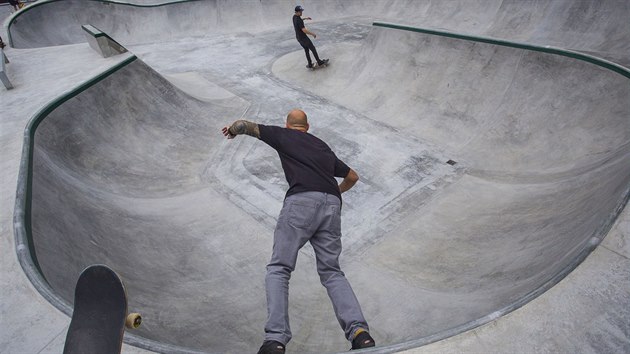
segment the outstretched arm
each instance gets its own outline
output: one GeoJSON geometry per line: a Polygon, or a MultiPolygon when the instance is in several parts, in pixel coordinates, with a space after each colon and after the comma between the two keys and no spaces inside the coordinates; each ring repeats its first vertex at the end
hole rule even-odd
{"type": "Polygon", "coordinates": [[[359,179],[359,178],[358,174],[353,170],[351,168],[349,172],[343,180],[339,185],[339,189],[341,193],[343,193],[347,191],[353,187],[359,179]]]}
{"type": "Polygon", "coordinates": [[[233,139],[237,135],[245,134],[253,137],[260,138],[260,133],[259,129],[258,124],[244,120],[236,120],[231,126],[222,128],[222,132],[224,136],[225,136],[229,139],[233,139]]]}

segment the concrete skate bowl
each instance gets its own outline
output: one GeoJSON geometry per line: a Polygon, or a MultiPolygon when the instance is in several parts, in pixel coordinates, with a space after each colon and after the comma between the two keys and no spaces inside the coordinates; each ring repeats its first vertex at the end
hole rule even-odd
{"type": "MultiPolygon", "coordinates": [[[[373,352],[393,352],[426,344],[481,325],[526,304],[566,276],[599,244],[627,201],[630,184],[630,76],[625,68],[583,54],[444,33],[429,33],[380,23],[359,40],[322,46],[336,61],[314,80],[303,67],[303,53],[293,48],[270,59],[266,70],[253,71],[251,75],[280,89],[250,94],[247,80],[223,89],[199,74],[202,89],[183,91],[134,56],[41,110],[28,127],[16,209],[17,251],[28,275],[45,297],[63,311],[70,314],[74,284],[80,271],[89,264],[104,263],[114,268],[127,284],[131,309],[144,313],[145,325],[127,339],[130,343],[163,352],[252,352],[260,345],[265,317],[264,274],[272,243],[273,228],[286,188],[275,152],[254,139],[224,140],[218,131],[225,123],[243,116],[268,124],[280,124],[286,109],[275,107],[276,95],[293,106],[306,97],[314,133],[330,143],[344,161],[361,173],[361,183],[344,196],[343,226],[345,251],[342,262],[380,347],[373,352]]],[[[311,248],[302,250],[291,283],[292,352],[343,352],[348,350],[316,271],[311,248]]]]}

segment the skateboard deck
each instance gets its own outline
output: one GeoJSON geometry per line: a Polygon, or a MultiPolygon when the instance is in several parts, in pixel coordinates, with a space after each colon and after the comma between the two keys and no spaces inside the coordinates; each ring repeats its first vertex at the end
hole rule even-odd
{"type": "Polygon", "coordinates": [[[327,67],[329,64],[329,59],[323,59],[324,63],[320,64],[322,65],[315,64],[314,66],[310,67],[307,65],[306,67],[311,70],[316,70],[323,67],[327,67]]]}
{"type": "Polygon", "coordinates": [[[98,354],[103,353],[120,353],[123,339],[124,327],[137,328],[141,322],[141,316],[136,313],[127,315],[127,297],[125,288],[119,276],[109,267],[102,265],[93,265],[86,268],[80,275],[75,288],[74,309],[70,325],[67,334],[63,354],[86,353],[98,354]]]}

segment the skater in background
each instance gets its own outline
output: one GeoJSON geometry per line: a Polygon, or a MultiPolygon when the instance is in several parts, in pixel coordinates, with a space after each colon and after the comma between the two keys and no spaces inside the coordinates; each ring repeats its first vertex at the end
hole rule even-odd
{"type": "Polygon", "coordinates": [[[306,56],[308,64],[307,65],[308,68],[313,68],[313,63],[309,51],[312,52],[316,60],[318,66],[325,64],[330,60],[327,59],[321,60],[318,55],[317,51],[313,43],[308,37],[309,34],[315,38],[318,36],[306,28],[304,24],[304,20],[311,20],[310,16],[303,19],[301,16],[304,10],[305,9],[300,6],[299,5],[295,7],[295,13],[293,17],[293,23],[296,34],[296,38],[305,51],[306,56]]]}

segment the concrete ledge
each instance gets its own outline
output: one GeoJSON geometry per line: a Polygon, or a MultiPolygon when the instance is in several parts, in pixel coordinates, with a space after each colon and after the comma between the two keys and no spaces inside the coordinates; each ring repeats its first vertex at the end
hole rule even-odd
{"type": "Polygon", "coordinates": [[[12,89],[13,87],[6,73],[6,68],[5,64],[9,63],[9,61],[4,52],[1,48],[0,50],[0,57],[1,55],[0,62],[1,62],[0,67],[0,79],[4,85],[7,90],[12,89]]]}
{"type": "Polygon", "coordinates": [[[127,52],[126,48],[125,48],[105,33],[95,27],[91,25],[82,25],[82,29],[84,30],[85,36],[91,48],[98,52],[101,56],[105,58],[127,52]]]}

